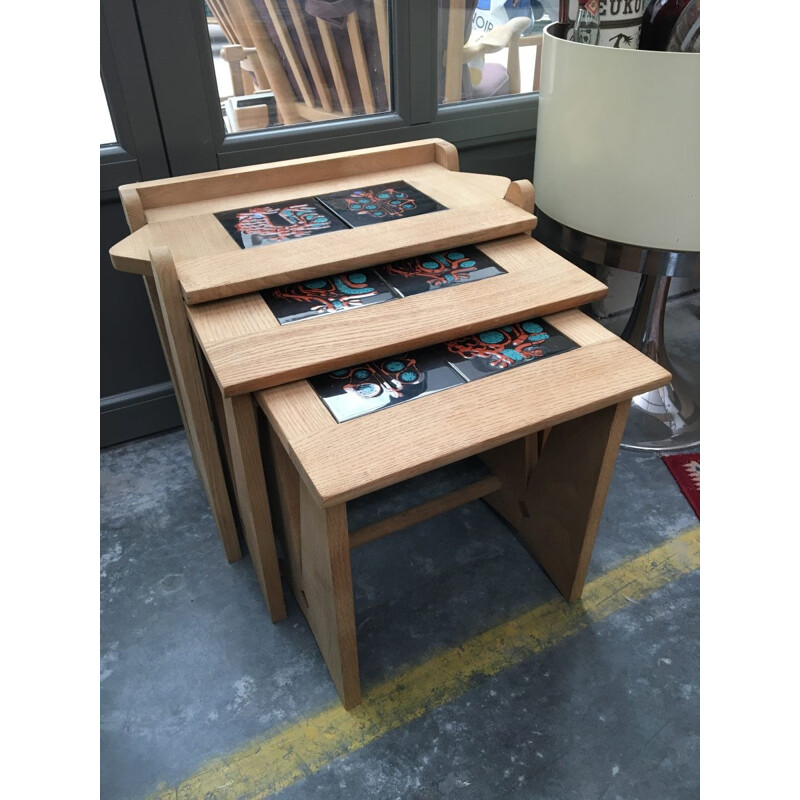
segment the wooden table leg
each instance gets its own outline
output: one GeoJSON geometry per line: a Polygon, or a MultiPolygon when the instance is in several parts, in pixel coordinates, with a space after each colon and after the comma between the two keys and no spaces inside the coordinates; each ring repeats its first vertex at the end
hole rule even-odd
{"type": "Polygon", "coordinates": [[[322,509],[307,488],[276,434],[270,430],[271,451],[279,490],[277,501],[280,509],[281,533],[287,565],[286,573],[294,595],[310,626],[344,707],[348,709],[361,703],[350,557],[350,547],[345,504],[328,509],[322,509]]]}
{"type": "Polygon", "coordinates": [[[321,508],[301,480],[300,485],[300,514],[302,561],[302,599],[305,603],[304,611],[321,651],[342,703],[347,710],[361,703],[348,529],[345,503],[325,510],[321,508]]]}
{"type": "Polygon", "coordinates": [[[229,562],[239,561],[242,555],[216,436],[194,347],[194,341],[186,314],[173,259],[167,248],[156,248],[151,253],[154,280],[158,296],[164,333],[169,346],[173,376],[176,383],[176,393],[180,396],[186,435],[190,438],[191,448],[197,471],[202,483],[229,562]]]}
{"type": "Polygon", "coordinates": [[[228,436],[231,462],[242,524],[250,553],[273,623],[285,619],[287,615],[283,594],[261,456],[256,419],[256,413],[251,394],[222,399],[228,436]]]}
{"type": "Polygon", "coordinates": [[[523,544],[540,564],[566,599],[572,602],[580,598],[630,404],[626,401],[552,427],[544,437],[541,432],[487,453],[483,458],[503,483],[503,489],[484,499],[515,528],[523,544]]]}
{"type": "Polygon", "coordinates": [[[243,531],[243,526],[239,517],[237,491],[236,484],[233,475],[233,466],[230,442],[230,437],[227,426],[222,392],[200,346],[195,339],[197,360],[200,365],[209,409],[214,427],[217,435],[218,448],[226,482],[230,503],[238,530],[243,531]]]}
{"type": "Polygon", "coordinates": [[[158,296],[158,292],[154,277],[146,274],[143,279],[162,350],[168,370],[175,391],[175,395],[181,417],[186,428],[186,422],[183,401],[178,390],[174,364],[170,349],[167,331],[158,296]]]}

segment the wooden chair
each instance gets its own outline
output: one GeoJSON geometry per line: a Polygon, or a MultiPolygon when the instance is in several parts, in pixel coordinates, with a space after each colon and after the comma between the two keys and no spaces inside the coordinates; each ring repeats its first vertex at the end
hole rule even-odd
{"type": "MultiPolygon", "coordinates": [[[[248,62],[254,75],[250,82],[259,90],[267,85],[274,94],[281,123],[293,124],[384,112],[391,110],[390,42],[388,0],[212,0],[211,5],[232,45],[223,49],[223,57],[240,76],[234,77],[234,87],[249,88],[243,84],[248,62]]],[[[477,40],[469,41],[471,19],[477,0],[451,0],[440,8],[440,102],[450,102],[520,92],[519,39],[528,21],[516,18],[477,40]],[[508,68],[488,63],[480,75],[471,77],[466,62],[508,47],[508,68]]]]}
{"type": "Polygon", "coordinates": [[[536,49],[533,78],[531,92],[539,92],[540,88],[541,68],[543,38],[543,34],[539,33],[534,35],[524,36],[519,39],[519,47],[525,47],[534,46],[536,49]]]}
{"type": "Polygon", "coordinates": [[[226,7],[231,25],[222,28],[236,44],[223,50],[223,57],[231,66],[233,76],[240,59],[248,58],[251,65],[258,64],[265,79],[256,83],[274,91],[281,123],[292,124],[389,110],[389,34],[387,0],[339,0],[332,4],[317,0],[213,0],[212,11],[219,5],[226,7]]]}
{"type": "Polygon", "coordinates": [[[229,65],[234,96],[242,96],[269,90],[269,84],[263,67],[258,57],[253,41],[239,5],[240,0],[206,0],[230,45],[221,49],[220,55],[229,65]]]}
{"type": "Polygon", "coordinates": [[[439,25],[440,75],[440,102],[449,103],[519,93],[521,88],[519,50],[521,33],[531,24],[529,18],[515,18],[477,38],[471,38],[471,23],[477,0],[446,0],[440,7],[439,25]],[[482,70],[468,69],[467,62],[478,60],[487,54],[508,48],[507,68],[495,63],[485,63],[482,70]]]}

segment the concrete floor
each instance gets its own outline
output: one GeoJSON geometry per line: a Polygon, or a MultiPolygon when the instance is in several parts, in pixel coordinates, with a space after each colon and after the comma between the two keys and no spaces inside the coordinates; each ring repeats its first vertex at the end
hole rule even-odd
{"type": "MultiPolygon", "coordinates": [[[[329,708],[336,718],[337,696],[305,620],[289,594],[289,619],[272,626],[248,558],[228,566],[193,468],[183,431],[174,431],[102,451],[101,612],[101,789],[104,800],[152,797],[219,799],[265,797],[257,753],[268,754],[275,735],[310,737],[329,708]]],[[[524,651],[490,673],[462,681],[426,711],[402,721],[384,719],[380,731],[359,742],[335,724],[321,738],[318,761],[280,784],[282,798],[518,798],[620,800],[693,798],[699,796],[699,572],[691,568],[667,577],[655,588],[629,598],[614,612],[587,617],[580,626],[524,651]]],[[[362,686],[369,690],[453,647],[466,655],[472,637],[549,602],[563,618],[560,596],[500,519],[480,500],[352,552],[362,686]]],[[[700,524],[657,454],[624,450],[619,455],[589,572],[588,586],[700,524]]],[[[353,504],[354,524],[383,515],[387,504],[410,504],[443,491],[483,468],[470,460],[353,504]]],[[[698,361],[699,294],[670,301],[666,323],[670,352],[698,361]]],[[[625,320],[611,319],[604,324],[617,329],[625,320]]]]}

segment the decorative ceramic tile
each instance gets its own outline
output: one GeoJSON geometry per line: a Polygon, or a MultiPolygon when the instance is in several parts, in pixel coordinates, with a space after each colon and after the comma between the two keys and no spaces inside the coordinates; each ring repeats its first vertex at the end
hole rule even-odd
{"type": "Polygon", "coordinates": [[[375,270],[369,269],[361,271],[356,271],[265,290],[261,292],[263,298],[280,323],[285,324],[373,304],[381,303],[396,299],[397,295],[381,278],[375,270]]]}
{"type": "Polygon", "coordinates": [[[472,282],[502,274],[506,272],[475,247],[469,245],[450,250],[402,260],[383,265],[377,268],[382,277],[404,297],[460,283],[472,282]]]}
{"type": "Polygon", "coordinates": [[[430,348],[402,354],[385,359],[335,371],[309,379],[312,386],[339,423],[394,405],[464,383],[464,378],[449,366],[439,353],[430,348]]]}
{"type": "Polygon", "coordinates": [[[348,228],[339,218],[312,197],[215,213],[216,217],[236,242],[243,248],[247,248],[283,242],[348,228]]]}
{"type": "Polygon", "coordinates": [[[404,181],[398,181],[318,196],[318,200],[334,212],[350,226],[355,227],[404,218],[446,209],[447,208],[404,181]]]}
{"type": "Polygon", "coordinates": [[[575,349],[578,345],[541,319],[532,319],[452,340],[441,346],[446,360],[469,381],[475,380],[522,365],[575,349]]]}

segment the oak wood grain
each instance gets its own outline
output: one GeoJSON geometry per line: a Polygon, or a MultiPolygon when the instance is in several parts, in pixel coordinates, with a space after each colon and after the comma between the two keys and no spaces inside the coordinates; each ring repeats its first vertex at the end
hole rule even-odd
{"type": "Polygon", "coordinates": [[[391,103],[392,94],[391,89],[390,56],[390,50],[387,0],[373,0],[374,9],[376,21],[376,27],[382,65],[383,77],[387,100],[391,103]]]}
{"type": "Polygon", "coordinates": [[[143,205],[140,197],[134,186],[130,185],[119,187],[119,193],[124,213],[129,229],[133,232],[144,226],[147,222],[143,205]]]}
{"type": "Polygon", "coordinates": [[[353,112],[353,106],[337,46],[329,23],[318,16],[316,20],[325,53],[331,73],[341,109],[346,116],[351,116],[353,112]]]}
{"type": "Polygon", "coordinates": [[[513,203],[528,212],[533,214],[535,202],[535,193],[533,184],[529,181],[523,179],[514,181],[510,184],[505,195],[505,199],[513,203]]]}
{"type": "Polygon", "coordinates": [[[507,271],[504,275],[365,307],[280,327],[260,295],[257,302],[245,301],[245,297],[190,307],[189,317],[223,391],[229,395],[261,389],[372,359],[393,355],[403,349],[414,349],[509,322],[551,313],[598,299],[606,294],[607,287],[528,236],[520,235],[482,244],[478,248],[507,271]],[[219,335],[226,317],[239,320],[237,333],[228,325],[229,337],[219,335]],[[213,333],[198,318],[215,315],[220,321],[213,333]],[[248,314],[233,313],[248,302],[248,314]]]}
{"type": "Polygon", "coordinates": [[[242,251],[239,255],[211,256],[183,264],[179,272],[185,299],[190,305],[237,295],[291,282],[306,280],[453,247],[495,239],[532,230],[537,219],[502,199],[463,209],[453,209],[351,230],[338,231],[319,236],[242,251]]]}
{"type": "Polygon", "coordinates": [[[187,309],[192,326],[199,341],[207,346],[222,341],[236,340],[240,337],[281,327],[260,294],[254,293],[209,303],[192,306],[187,309]]]}
{"type": "Polygon", "coordinates": [[[565,421],[626,400],[642,392],[666,384],[671,376],[666,370],[577,311],[567,311],[545,319],[582,346],[575,350],[478,381],[468,383],[337,425],[306,380],[258,392],[255,396],[318,501],[327,507],[514,440],[565,421]],[[404,447],[387,451],[381,444],[387,426],[404,431],[404,447]],[[328,452],[348,452],[347,463],[327,457],[328,452]],[[384,456],[377,462],[371,454],[380,450],[384,456]],[[590,331],[595,326],[605,333],[590,331]]]}
{"type": "Polygon", "coordinates": [[[355,548],[458,507],[496,492],[501,488],[501,480],[495,476],[490,476],[421,504],[415,506],[358,529],[350,533],[350,548],[355,548]]]}
{"type": "Polygon", "coordinates": [[[254,408],[251,395],[234,398],[225,398],[223,402],[226,424],[229,435],[231,458],[239,510],[250,555],[273,622],[284,620],[287,614],[282,590],[277,557],[263,470],[254,408]]]}
{"type": "Polygon", "coordinates": [[[287,0],[287,5],[314,82],[314,87],[323,110],[327,112],[333,112],[334,110],[329,89],[306,25],[306,18],[300,8],[299,0],[287,0]]]}
{"type": "Polygon", "coordinates": [[[345,504],[327,509],[322,508],[309,493],[303,482],[299,488],[302,561],[302,581],[301,608],[306,616],[344,707],[349,710],[361,701],[349,544],[345,504]]]}
{"type": "Polygon", "coordinates": [[[139,193],[144,208],[148,213],[157,208],[275,188],[296,186],[336,177],[341,178],[398,167],[408,167],[435,161],[434,144],[444,140],[432,138],[383,146],[356,149],[343,152],[226,169],[140,182],[123,186],[131,186],[139,193]]]}
{"type": "Polygon", "coordinates": [[[358,12],[351,12],[347,18],[347,30],[360,91],[365,112],[369,114],[374,114],[376,110],[375,102],[371,84],[371,77],[362,39],[359,21],[358,12]]]}
{"type": "Polygon", "coordinates": [[[150,222],[110,248],[109,253],[113,267],[119,271],[145,275],[152,273],[149,255],[150,251],[160,247],[168,248],[176,262],[200,258],[210,253],[227,254],[229,258],[237,256],[241,249],[218,221],[213,217],[195,216],[197,217],[183,217],[165,222],[150,222]]]}
{"type": "Polygon", "coordinates": [[[508,447],[502,449],[502,458],[493,458],[493,452],[484,454],[484,459],[502,483],[502,487],[497,493],[486,497],[486,501],[515,528],[522,543],[541,565],[567,600],[574,602],[581,596],[591,555],[630,404],[627,400],[554,426],[536,463],[526,468],[518,450],[513,454],[508,447]],[[512,483],[511,475],[524,476],[523,483],[512,483]]]}
{"type": "MultiPolygon", "coordinates": [[[[314,180],[287,186],[281,178],[282,167],[276,166],[277,175],[267,174],[262,182],[267,185],[248,192],[247,173],[237,182],[232,176],[227,180],[231,194],[202,199],[203,193],[178,198],[182,202],[143,211],[148,224],[114,245],[109,251],[113,266],[120,271],[149,274],[148,251],[157,246],[168,246],[180,267],[179,274],[191,284],[193,272],[212,269],[212,275],[226,275],[226,264],[232,260],[240,270],[241,264],[262,263],[255,271],[267,276],[285,271],[282,263],[288,252],[292,264],[300,263],[306,251],[324,252],[337,240],[339,249],[333,256],[342,262],[349,248],[361,249],[363,255],[369,256],[369,248],[379,246],[381,233],[391,227],[396,244],[399,236],[406,252],[414,251],[409,241],[401,238],[414,236],[420,228],[430,244],[442,235],[436,224],[418,222],[436,216],[439,227],[457,215],[449,211],[389,222],[350,231],[342,231],[243,251],[213,214],[220,211],[285,201],[370,185],[404,180],[453,211],[490,203],[496,213],[510,184],[509,179],[499,176],[453,172],[434,160],[417,165],[404,166],[398,157],[398,162],[382,170],[363,171],[360,175],[328,176],[323,168],[311,174],[314,180]],[[183,265],[195,259],[200,263],[183,265]]],[[[506,232],[490,231],[477,236],[471,228],[481,229],[481,215],[470,208],[471,219],[460,226],[471,243],[533,228],[537,222],[517,209],[515,219],[527,221],[506,232]]],[[[443,147],[431,145],[429,155],[452,163],[453,159],[443,147]]],[[[249,290],[276,284],[267,278],[249,290]]],[[[200,302],[226,295],[218,293],[216,297],[191,298],[200,302]]],[[[403,150],[400,155],[415,156],[417,152],[403,150]]],[[[147,192],[139,188],[138,197],[147,197],[147,192]]],[[[349,162],[338,166],[355,167],[349,162]]],[[[452,235],[446,240],[457,244],[452,235]]]]}
{"type": "Polygon", "coordinates": [[[195,457],[195,465],[206,493],[228,559],[231,563],[242,557],[215,432],[203,386],[202,377],[195,353],[192,335],[181,296],[173,261],[168,250],[163,247],[152,252],[153,273],[173,363],[174,374],[182,401],[187,436],[193,439],[192,453],[195,457]]]}
{"type": "MultiPolygon", "coordinates": [[[[460,170],[458,150],[454,144],[441,140],[437,140],[434,144],[434,154],[436,163],[445,168],[451,171],[457,172],[460,170]]],[[[473,173],[462,173],[462,183],[467,182],[470,178],[479,179],[483,185],[483,191],[491,194],[492,190],[483,179],[489,176],[473,173]]],[[[500,188],[500,182],[494,181],[495,187],[500,188]]],[[[495,178],[499,176],[491,176],[495,178]]]]}

